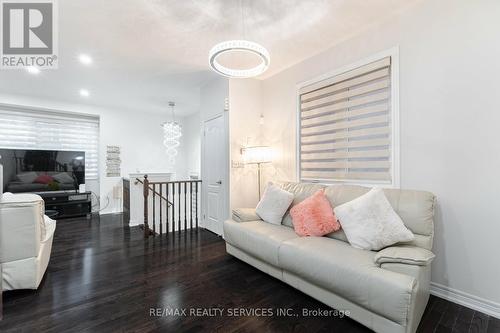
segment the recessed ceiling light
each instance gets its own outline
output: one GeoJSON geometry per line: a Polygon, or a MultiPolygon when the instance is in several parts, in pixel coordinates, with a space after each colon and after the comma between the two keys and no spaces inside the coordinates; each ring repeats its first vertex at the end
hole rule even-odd
{"type": "Polygon", "coordinates": [[[28,73],[36,75],[40,73],[40,69],[34,66],[28,66],[30,67],[26,67],[26,69],[28,73]]]}
{"type": "Polygon", "coordinates": [[[85,89],[80,89],[80,91],[79,92],[82,97],[89,97],[90,95],[90,94],[89,90],[85,89]]]}
{"type": "Polygon", "coordinates": [[[93,60],[89,55],[85,54],[80,54],[78,58],[81,63],[85,65],[89,65],[93,63],[93,60]]]}

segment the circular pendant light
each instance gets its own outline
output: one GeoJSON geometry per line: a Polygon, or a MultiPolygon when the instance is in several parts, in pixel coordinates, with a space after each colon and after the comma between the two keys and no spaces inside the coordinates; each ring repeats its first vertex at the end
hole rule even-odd
{"type": "Polygon", "coordinates": [[[209,63],[211,68],[216,72],[224,76],[232,78],[246,78],[258,76],[266,71],[270,63],[270,58],[269,53],[266,48],[257,43],[245,40],[230,40],[219,43],[212,48],[209,53],[209,63]],[[217,58],[222,54],[235,51],[244,52],[258,56],[261,61],[257,66],[246,69],[237,69],[224,66],[217,61],[217,58]]]}

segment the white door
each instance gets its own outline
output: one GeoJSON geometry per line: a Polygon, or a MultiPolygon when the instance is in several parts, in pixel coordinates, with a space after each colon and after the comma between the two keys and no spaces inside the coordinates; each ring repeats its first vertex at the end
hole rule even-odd
{"type": "Polygon", "coordinates": [[[204,127],[204,136],[203,173],[202,177],[203,183],[205,204],[204,215],[205,228],[219,235],[222,235],[223,229],[223,221],[228,218],[227,207],[227,175],[228,165],[227,138],[224,114],[205,122],[204,127]]]}

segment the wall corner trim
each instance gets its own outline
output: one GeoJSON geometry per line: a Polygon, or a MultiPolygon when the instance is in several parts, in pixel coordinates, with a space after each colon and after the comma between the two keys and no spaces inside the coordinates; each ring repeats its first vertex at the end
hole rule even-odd
{"type": "Polygon", "coordinates": [[[447,300],[461,305],[486,314],[493,317],[500,319],[500,303],[489,300],[476,296],[467,293],[450,287],[433,282],[431,282],[430,293],[433,295],[447,300]]]}

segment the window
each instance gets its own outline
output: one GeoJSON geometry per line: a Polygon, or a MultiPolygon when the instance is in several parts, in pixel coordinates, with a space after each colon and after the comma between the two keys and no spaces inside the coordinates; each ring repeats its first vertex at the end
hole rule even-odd
{"type": "Polygon", "coordinates": [[[299,91],[299,149],[298,156],[300,180],[314,182],[345,182],[367,184],[383,184],[398,186],[397,164],[395,142],[397,118],[395,103],[394,74],[393,57],[387,56],[353,67],[336,75],[303,86],[299,91]]]}
{"type": "Polygon", "coordinates": [[[0,106],[0,147],[4,148],[25,149],[72,150],[85,151],[86,159],[86,168],[85,173],[86,179],[98,179],[98,171],[99,118],[90,116],[39,110],[23,109],[12,107],[0,106]]]}

